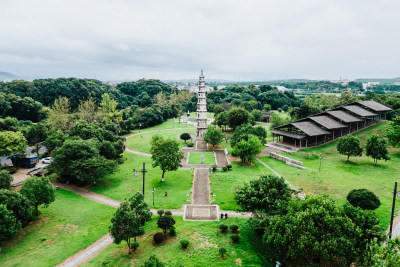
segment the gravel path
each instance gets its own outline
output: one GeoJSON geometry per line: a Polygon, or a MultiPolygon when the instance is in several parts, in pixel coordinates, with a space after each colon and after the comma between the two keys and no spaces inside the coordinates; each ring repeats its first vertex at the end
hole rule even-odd
{"type": "Polygon", "coordinates": [[[192,204],[195,205],[209,205],[210,203],[209,198],[210,200],[210,185],[208,169],[201,168],[203,169],[197,168],[199,169],[195,169],[194,175],[194,179],[192,193],[192,204]]]}
{"type": "Polygon", "coordinates": [[[206,142],[202,140],[198,140],[197,142],[196,140],[196,149],[202,150],[202,149],[206,150],[208,149],[207,144],[206,142]]]}

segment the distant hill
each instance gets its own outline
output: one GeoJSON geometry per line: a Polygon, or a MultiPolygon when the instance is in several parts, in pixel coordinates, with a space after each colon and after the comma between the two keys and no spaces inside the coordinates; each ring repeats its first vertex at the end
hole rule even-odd
{"type": "Polygon", "coordinates": [[[367,78],[357,79],[354,81],[363,83],[370,82],[379,82],[383,84],[392,84],[396,82],[400,82],[400,77],[396,77],[398,78],[387,79],[381,78],[367,78]]]}
{"type": "Polygon", "coordinates": [[[0,72],[0,81],[3,80],[12,80],[20,78],[16,75],[11,73],[5,72],[0,72]]]}

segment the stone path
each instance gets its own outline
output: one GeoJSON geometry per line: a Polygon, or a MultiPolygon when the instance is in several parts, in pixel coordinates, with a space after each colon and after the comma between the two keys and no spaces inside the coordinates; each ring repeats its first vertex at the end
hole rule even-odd
{"type": "Polygon", "coordinates": [[[113,243],[113,238],[109,235],[111,234],[106,234],[106,235],[102,237],[94,243],[72,256],[63,261],[61,264],[57,265],[57,267],[71,267],[78,266],[88,261],[97,255],[106,248],[113,243]]]}
{"type": "Polygon", "coordinates": [[[202,150],[206,150],[208,149],[207,144],[205,141],[201,140],[200,140],[196,142],[196,149],[202,150]]]}
{"type": "Polygon", "coordinates": [[[206,205],[210,204],[210,187],[209,174],[208,169],[200,168],[194,170],[194,178],[192,192],[192,204],[195,205],[206,205]]]}

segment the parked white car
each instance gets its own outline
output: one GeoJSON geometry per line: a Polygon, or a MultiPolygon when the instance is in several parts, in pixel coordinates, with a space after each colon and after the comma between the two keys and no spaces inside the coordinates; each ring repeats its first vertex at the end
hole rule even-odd
{"type": "Polygon", "coordinates": [[[50,164],[53,160],[53,158],[51,157],[45,157],[47,158],[43,158],[42,161],[43,164],[50,164]]]}

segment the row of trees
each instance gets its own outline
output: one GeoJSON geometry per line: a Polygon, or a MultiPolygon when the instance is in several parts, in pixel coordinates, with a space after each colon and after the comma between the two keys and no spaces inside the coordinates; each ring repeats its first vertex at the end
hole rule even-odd
{"type": "Polygon", "coordinates": [[[253,216],[249,221],[250,227],[263,237],[265,249],[271,260],[278,261],[285,265],[323,265],[348,266],[352,263],[359,264],[363,266],[379,266],[374,264],[381,262],[389,262],[389,266],[397,266],[400,262],[400,257],[396,256],[399,242],[385,247],[381,246],[386,237],[379,226],[379,221],[372,210],[380,205],[379,199],[371,192],[367,190],[354,190],[348,194],[349,203],[339,206],[328,195],[309,195],[303,200],[292,197],[294,192],[285,182],[283,178],[270,175],[262,176],[257,180],[253,180],[236,190],[235,195],[236,200],[243,210],[253,212],[253,216]],[[380,255],[372,255],[372,251],[380,255]]]}

